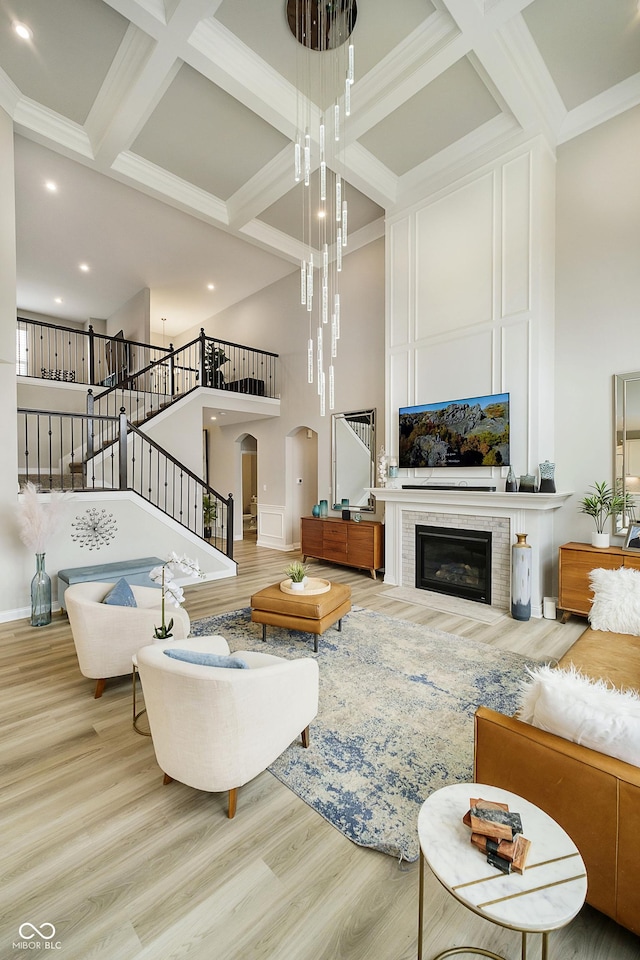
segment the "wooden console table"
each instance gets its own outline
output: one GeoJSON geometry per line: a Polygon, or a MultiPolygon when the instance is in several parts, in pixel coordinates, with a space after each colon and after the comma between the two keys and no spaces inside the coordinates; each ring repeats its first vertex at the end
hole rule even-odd
{"type": "Polygon", "coordinates": [[[624,566],[640,569],[640,556],[626,552],[619,547],[597,548],[586,543],[570,542],[559,547],[559,592],[558,607],[562,614],[561,620],[565,623],[571,613],[587,616],[590,611],[593,597],[589,581],[589,576],[592,570],[597,568],[614,569],[624,566]]]}
{"type": "Polygon", "coordinates": [[[376,570],[382,567],[384,562],[383,539],[383,524],[378,521],[363,521],[343,520],[339,518],[326,518],[304,517],[301,521],[301,548],[304,562],[307,557],[311,557],[361,569],[368,569],[372,578],[376,580],[376,570]]]}

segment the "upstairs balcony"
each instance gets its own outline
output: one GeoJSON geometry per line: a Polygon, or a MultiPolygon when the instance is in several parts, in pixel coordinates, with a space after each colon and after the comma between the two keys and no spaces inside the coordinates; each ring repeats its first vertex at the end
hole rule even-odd
{"type": "Polygon", "coordinates": [[[202,329],[199,337],[179,348],[156,346],[124,338],[122,332],[111,337],[96,333],[91,326],[85,331],[19,318],[17,324],[16,339],[17,375],[42,380],[80,384],[109,391],[115,388],[167,398],[178,398],[200,386],[241,394],[275,399],[279,398],[277,354],[206,336],[202,329]]]}

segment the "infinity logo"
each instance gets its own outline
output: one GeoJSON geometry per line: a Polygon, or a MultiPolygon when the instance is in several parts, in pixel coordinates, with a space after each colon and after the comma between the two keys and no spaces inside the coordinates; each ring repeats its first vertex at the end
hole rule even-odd
{"type": "Polygon", "coordinates": [[[42,940],[51,940],[55,935],[56,931],[54,925],[50,923],[45,923],[39,928],[29,922],[24,922],[19,929],[19,936],[24,940],[30,940],[37,934],[42,940]],[[45,932],[45,928],[48,928],[51,932],[45,932]],[[27,930],[33,931],[28,934],[27,930]]]}

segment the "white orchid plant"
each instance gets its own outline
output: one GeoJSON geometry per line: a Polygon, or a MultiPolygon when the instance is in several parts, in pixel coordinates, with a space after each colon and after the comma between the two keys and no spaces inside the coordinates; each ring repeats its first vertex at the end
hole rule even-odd
{"type": "Polygon", "coordinates": [[[172,617],[167,625],[165,618],[165,600],[177,607],[181,605],[184,599],[183,588],[175,582],[175,575],[177,571],[189,576],[195,576],[202,579],[205,574],[200,570],[198,562],[183,555],[179,556],[173,550],[163,564],[152,569],[149,574],[151,581],[161,584],[162,598],[161,610],[162,624],[154,629],[155,639],[162,640],[171,638],[174,621],[172,617]]]}

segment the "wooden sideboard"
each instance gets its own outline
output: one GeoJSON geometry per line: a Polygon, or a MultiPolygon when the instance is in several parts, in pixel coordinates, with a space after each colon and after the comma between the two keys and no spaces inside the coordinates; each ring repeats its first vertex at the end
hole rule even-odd
{"type": "Polygon", "coordinates": [[[349,566],[369,570],[372,578],[376,580],[376,570],[382,567],[384,562],[383,537],[383,524],[378,521],[356,521],[330,517],[325,518],[305,517],[301,519],[301,549],[304,561],[308,557],[324,560],[349,566]]]}
{"type": "Polygon", "coordinates": [[[562,622],[566,622],[571,613],[587,616],[590,610],[593,597],[589,581],[589,576],[592,570],[598,568],[615,569],[624,566],[640,569],[640,555],[630,553],[619,547],[596,548],[586,543],[570,542],[559,547],[559,589],[558,608],[562,613],[562,622]]]}

